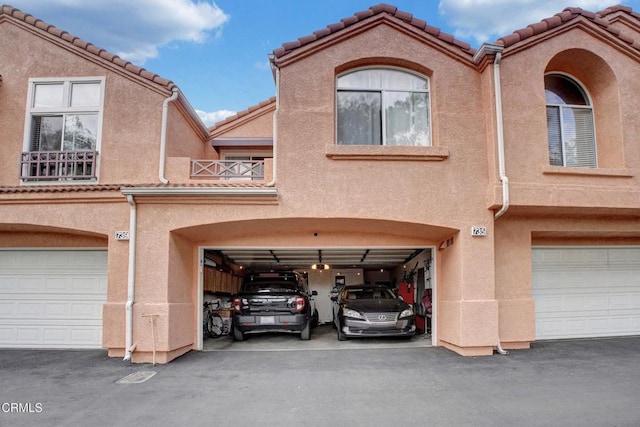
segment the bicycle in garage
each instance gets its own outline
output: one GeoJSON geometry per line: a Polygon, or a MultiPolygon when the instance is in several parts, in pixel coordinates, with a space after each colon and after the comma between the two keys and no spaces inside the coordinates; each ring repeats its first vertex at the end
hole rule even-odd
{"type": "Polygon", "coordinates": [[[203,332],[212,338],[214,338],[229,334],[229,328],[220,315],[215,311],[220,309],[220,301],[208,301],[204,302],[203,321],[203,332]]]}

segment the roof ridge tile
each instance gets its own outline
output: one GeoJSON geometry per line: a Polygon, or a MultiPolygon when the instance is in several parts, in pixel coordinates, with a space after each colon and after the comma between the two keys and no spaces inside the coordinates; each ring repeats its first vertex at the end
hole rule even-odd
{"type": "Polygon", "coordinates": [[[496,44],[508,47],[528,38],[538,35],[558,27],[577,18],[582,17],[601,27],[605,30],[633,48],[639,50],[639,44],[629,36],[623,35],[620,30],[611,26],[609,21],[603,17],[614,12],[622,12],[631,14],[640,20],[640,15],[633,12],[631,8],[620,5],[616,5],[608,8],[600,12],[591,12],[578,7],[567,7],[561,12],[556,14],[551,17],[545,18],[539,22],[531,24],[524,28],[516,30],[511,34],[502,37],[497,40],[496,44]]]}
{"type": "Polygon", "coordinates": [[[314,31],[311,35],[301,37],[294,41],[284,43],[273,51],[273,57],[278,58],[283,57],[294,50],[321,39],[357,23],[382,13],[386,13],[424,32],[456,47],[468,53],[475,54],[475,50],[468,43],[457,40],[452,34],[444,33],[441,29],[429,25],[427,21],[414,17],[413,14],[399,10],[397,7],[383,3],[372,6],[369,9],[355,13],[351,16],[343,18],[338,22],[327,25],[324,29],[314,31]]]}
{"type": "Polygon", "coordinates": [[[413,17],[409,22],[411,25],[419,29],[424,30],[427,26],[427,22],[424,20],[417,18],[413,17]]]}
{"type": "Polygon", "coordinates": [[[618,12],[623,12],[631,15],[635,17],[640,19],[640,14],[634,12],[632,8],[624,5],[619,4],[617,5],[610,6],[603,10],[596,13],[598,16],[602,17],[618,12]]]}

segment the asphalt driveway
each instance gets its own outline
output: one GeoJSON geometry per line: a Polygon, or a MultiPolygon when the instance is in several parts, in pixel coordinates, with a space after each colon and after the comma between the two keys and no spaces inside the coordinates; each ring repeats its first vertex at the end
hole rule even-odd
{"type": "Polygon", "coordinates": [[[42,351],[0,350],[0,426],[118,426],[122,425],[153,426],[203,425],[222,426],[551,426],[640,426],[640,337],[620,339],[580,340],[536,343],[531,350],[512,351],[509,355],[467,358],[438,347],[418,347],[345,349],[262,351],[216,351],[192,352],[166,365],[134,365],[108,358],[105,351],[42,351]],[[133,373],[133,380],[145,380],[147,371],[156,374],[143,382],[118,382],[133,373]]]}

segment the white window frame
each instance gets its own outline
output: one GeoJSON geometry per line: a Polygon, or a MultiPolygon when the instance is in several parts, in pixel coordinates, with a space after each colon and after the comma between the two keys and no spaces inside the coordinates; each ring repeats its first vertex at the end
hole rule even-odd
{"type": "MultiPolygon", "coordinates": [[[[347,91],[381,93],[381,137],[382,139],[380,144],[373,144],[369,146],[389,146],[386,142],[387,137],[386,132],[387,122],[385,105],[385,93],[395,93],[400,92],[405,93],[409,92],[414,93],[427,93],[427,104],[428,118],[427,122],[428,130],[428,144],[423,147],[433,146],[432,129],[431,89],[431,82],[429,77],[411,70],[400,67],[388,66],[368,66],[351,69],[335,76],[335,140],[337,145],[343,145],[338,143],[338,92],[342,90],[347,91]],[[427,90],[412,90],[412,91],[390,88],[375,89],[363,87],[364,88],[340,88],[338,81],[342,77],[357,72],[368,70],[381,70],[396,71],[412,75],[427,82],[427,90]]],[[[358,145],[364,147],[370,145],[358,145]]],[[[410,146],[419,146],[417,145],[407,145],[410,146]]]]}
{"type": "MultiPolygon", "coordinates": [[[[45,78],[29,78],[28,83],[28,87],[27,102],[25,110],[25,123],[23,139],[23,152],[31,152],[31,144],[32,120],[33,116],[59,114],[64,116],[75,113],[84,114],[97,114],[96,138],[96,145],[95,150],[98,154],[101,150],[102,128],[104,110],[105,88],[105,82],[106,78],[103,76],[86,76],[84,77],[71,77],[57,78],[53,77],[45,78]],[[100,98],[97,107],[70,107],[71,88],[74,83],[98,83],[100,86],[100,98]],[[35,96],[36,92],[35,87],[42,84],[63,84],[63,107],[34,107],[35,96]]],[[[95,176],[99,177],[100,161],[97,157],[95,167],[95,176]]],[[[52,181],[59,181],[53,177],[51,181],[43,181],[46,185],[52,181]]],[[[73,182],[87,182],[86,181],[70,181],[73,182]]]]}
{"type": "MultiPolygon", "coordinates": [[[[559,111],[560,131],[562,150],[562,165],[551,165],[553,166],[565,168],[576,167],[585,167],[598,168],[598,159],[595,116],[594,105],[590,94],[580,80],[570,74],[562,72],[550,72],[545,74],[545,77],[550,76],[559,76],[568,80],[579,88],[589,105],[561,104],[551,104],[546,102],[546,95],[545,98],[545,109],[548,107],[558,107],[559,111]],[[591,113],[591,117],[593,125],[593,150],[594,162],[593,166],[575,166],[567,165],[567,152],[566,143],[564,139],[564,108],[589,110],[591,113]]],[[[547,135],[547,151],[549,151],[549,135],[547,135]]],[[[546,92],[546,84],[544,88],[546,92]]],[[[549,158],[549,162],[551,162],[551,158],[549,158]]]]}

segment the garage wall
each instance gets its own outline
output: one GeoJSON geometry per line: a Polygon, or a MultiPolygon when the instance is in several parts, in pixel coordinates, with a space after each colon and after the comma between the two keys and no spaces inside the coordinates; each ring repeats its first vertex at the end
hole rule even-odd
{"type": "Polygon", "coordinates": [[[333,303],[330,299],[330,294],[335,282],[335,277],[338,275],[345,276],[346,285],[363,283],[363,269],[331,269],[329,270],[308,270],[309,275],[308,277],[310,289],[318,292],[318,295],[315,297],[317,310],[318,310],[320,323],[330,323],[333,319],[333,303]]]}

